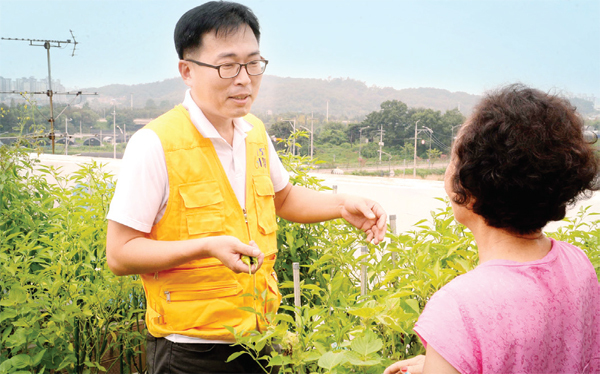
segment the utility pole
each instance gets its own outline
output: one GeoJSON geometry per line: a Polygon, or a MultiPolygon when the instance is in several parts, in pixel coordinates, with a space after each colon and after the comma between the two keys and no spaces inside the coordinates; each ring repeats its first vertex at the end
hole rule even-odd
{"type": "Polygon", "coordinates": [[[68,127],[68,121],[69,119],[65,117],[65,155],[68,155],[68,144],[69,140],[68,127]]]}
{"type": "MultiPolygon", "coordinates": [[[[54,130],[55,126],[55,121],[58,117],[54,117],[53,98],[54,94],[76,95],[76,97],[80,95],[97,95],[97,93],[89,94],[83,93],[79,91],[75,93],[68,92],[62,93],[57,93],[52,90],[51,65],[50,54],[50,48],[53,47],[62,48],[61,44],[73,44],[72,58],[74,55],[77,43],[72,31],[70,30],[73,40],[69,39],[64,41],[56,40],[26,39],[20,38],[0,38],[2,40],[27,41],[30,46],[43,46],[47,51],[48,75],[48,90],[45,92],[29,92],[32,94],[45,94],[49,97],[50,111],[50,117],[47,122],[50,122],[50,132],[47,137],[51,140],[53,155],[55,152],[55,134],[54,130]]],[[[0,92],[1,93],[23,94],[21,92],[13,91],[11,92],[0,92]]]]}
{"type": "Polygon", "coordinates": [[[313,152],[314,146],[313,148],[314,134],[314,120],[313,113],[311,110],[311,162],[313,158],[313,152]]]}
{"type": "Polygon", "coordinates": [[[113,158],[116,159],[116,104],[115,102],[113,109],[113,158]]]}
{"type": "Polygon", "coordinates": [[[384,130],[383,131],[383,126],[382,124],[379,132],[380,132],[379,152],[379,164],[381,164],[382,150],[382,148],[384,144],[383,140],[383,136],[384,130]]]}
{"type": "Polygon", "coordinates": [[[361,156],[362,140],[362,130],[369,128],[371,126],[367,126],[359,129],[359,163],[359,167],[360,165],[361,156]]]}
{"type": "Polygon", "coordinates": [[[417,144],[418,132],[418,128],[417,126],[420,119],[416,121],[415,126],[414,148],[414,156],[413,173],[413,177],[416,177],[416,168],[417,162],[416,164],[417,156],[417,144]]]}

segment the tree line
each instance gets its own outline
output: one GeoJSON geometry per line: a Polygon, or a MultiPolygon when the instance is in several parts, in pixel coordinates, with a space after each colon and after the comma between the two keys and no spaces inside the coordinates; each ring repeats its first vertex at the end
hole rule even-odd
{"type": "MultiPolygon", "coordinates": [[[[379,157],[380,143],[383,143],[381,149],[384,154],[383,159],[394,156],[405,159],[410,159],[414,158],[415,126],[417,130],[417,155],[421,158],[430,158],[449,154],[452,141],[465,118],[458,109],[448,110],[444,112],[423,108],[412,108],[397,100],[389,100],[381,103],[379,110],[371,112],[361,122],[328,122],[321,116],[316,116],[311,120],[310,116],[303,114],[280,116],[274,120],[269,128],[269,134],[276,139],[286,139],[292,134],[295,119],[296,130],[303,131],[305,135],[297,140],[299,154],[304,155],[310,154],[310,130],[312,124],[313,132],[313,155],[317,156],[326,154],[337,147],[360,148],[360,154],[362,158],[372,158],[379,157]]],[[[279,143],[279,148],[288,146],[279,143]]]]}

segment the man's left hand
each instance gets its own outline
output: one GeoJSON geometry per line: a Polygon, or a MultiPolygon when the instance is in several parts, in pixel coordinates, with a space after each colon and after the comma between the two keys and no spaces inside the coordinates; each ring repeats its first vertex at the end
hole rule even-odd
{"type": "Polygon", "coordinates": [[[353,196],[349,196],[344,202],[341,211],[341,216],[347,221],[354,226],[365,232],[367,235],[366,241],[373,241],[376,245],[384,239],[386,231],[387,215],[383,208],[376,202],[369,199],[353,196]]]}

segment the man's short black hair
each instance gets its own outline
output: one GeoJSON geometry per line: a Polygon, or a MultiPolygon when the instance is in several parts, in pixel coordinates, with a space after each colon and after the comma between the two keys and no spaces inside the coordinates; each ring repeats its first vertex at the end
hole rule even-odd
{"type": "Polygon", "coordinates": [[[185,13],[179,20],[176,26],[174,34],[175,46],[180,59],[184,59],[184,54],[189,51],[195,50],[201,47],[203,35],[210,32],[214,32],[219,36],[226,36],[230,33],[237,31],[241,26],[246,25],[250,27],[258,41],[260,41],[260,29],[258,20],[252,11],[247,7],[237,3],[225,1],[211,1],[194,8],[185,13]]]}

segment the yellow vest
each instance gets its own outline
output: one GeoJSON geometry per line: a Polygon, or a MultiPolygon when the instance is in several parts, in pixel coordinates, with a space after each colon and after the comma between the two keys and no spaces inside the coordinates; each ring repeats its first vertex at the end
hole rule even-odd
{"type": "Polygon", "coordinates": [[[211,141],[203,137],[194,126],[186,109],[180,104],[144,127],[154,131],[160,139],[165,155],[169,181],[169,198],[164,215],[147,236],[151,239],[165,241],[183,240],[225,235],[235,236],[245,243],[254,240],[265,255],[265,261],[255,277],[256,294],[260,296],[259,300],[254,299],[253,277],[246,273],[236,274],[215,258],[200,259],[154,274],[142,274],[142,278],[147,300],[146,324],[150,333],[156,337],[178,334],[206,339],[233,340],[233,335],[223,326],[232,326],[237,332],[256,329],[264,329],[266,324],[253,313],[238,308],[250,307],[262,313],[276,313],[281,300],[273,267],[276,255],[276,222],[274,200],[274,190],[270,175],[267,138],[263,122],[251,115],[244,117],[254,128],[246,136],[246,208],[241,208],[211,141]]]}

